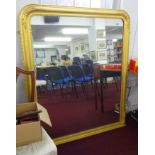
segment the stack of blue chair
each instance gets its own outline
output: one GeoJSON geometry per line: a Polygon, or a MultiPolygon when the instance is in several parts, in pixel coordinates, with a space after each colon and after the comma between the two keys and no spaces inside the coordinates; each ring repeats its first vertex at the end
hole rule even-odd
{"type": "Polygon", "coordinates": [[[89,64],[85,63],[86,64],[82,64],[82,67],[86,77],[91,79],[92,81],[93,79],[93,66],[89,64]]]}
{"type": "Polygon", "coordinates": [[[73,65],[81,65],[81,61],[80,57],[73,57],[73,65]]]}
{"type": "Polygon", "coordinates": [[[60,67],[62,71],[63,77],[65,82],[69,82],[72,81],[72,77],[67,67],[68,66],[60,66],[60,67]]]}
{"type": "Polygon", "coordinates": [[[36,71],[37,80],[46,80],[47,81],[48,80],[46,71],[44,70],[46,69],[41,68],[37,68],[36,71]]]}
{"type": "Polygon", "coordinates": [[[91,82],[92,79],[90,77],[86,76],[81,66],[77,65],[71,65],[73,66],[68,66],[68,69],[70,73],[72,76],[73,83],[74,89],[77,95],[76,86],[80,84],[82,88],[84,94],[85,92],[85,83],[87,83],[91,82]]]}
{"type": "Polygon", "coordinates": [[[52,85],[53,91],[55,87],[55,86],[59,86],[61,90],[61,94],[63,94],[63,86],[67,84],[66,83],[68,82],[64,81],[63,73],[62,75],[62,70],[58,67],[51,67],[47,69],[48,77],[48,78],[50,81],[52,85]]]}

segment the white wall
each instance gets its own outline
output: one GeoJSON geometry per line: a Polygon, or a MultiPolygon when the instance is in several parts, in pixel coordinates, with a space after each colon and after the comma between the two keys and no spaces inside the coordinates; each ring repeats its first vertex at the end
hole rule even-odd
{"type": "Polygon", "coordinates": [[[89,47],[90,51],[95,51],[96,49],[96,30],[95,26],[91,26],[93,27],[89,28],[88,41],[89,39],[89,47]]]}
{"type": "MultiPolygon", "coordinates": [[[[88,38],[84,39],[82,39],[74,41],[71,42],[70,47],[72,48],[71,55],[71,59],[76,56],[81,57],[82,57],[83,54],[86,54],[84,53],[79,52],[79,54],[75,52],[75,47],[79,47],[79,49],[81,48],[81,44],[90,44],[88,42],[88,38]]],[[[79,51],[80,51],[81,50],[79,50],[79,51]]]]}
{"type": "Polygon", "coordinates": [[[58,47],[56,47],[59,53],[59,58],[61,58],[61,55],[66,55],[66,50],[65,52],[66,47],[60,46],[58,47]]]}
{"type": "Polygon", "coordinates": [[[122,39],[122,34],[108,34],[107,32],[106,38],[107,40],[118,39],[122,39]]]}
{"type": "Polygon", "coordinates": [[[38,58],[36,57],[36,53],[37,49],[34,50],[34,54],[35,64],[37,64],[37,65],[43,62],[43,59],[45,59],[47,63],[51,63],[51,56],[55,56],[57,52],[57,50],[53,48],[44,48],[46,49],[42,49],[45,53],[45,58],[38,58]]]}
{"type": "Polygon", "coordinates": [[[138,22],[138,0],[122,0],[121,8],[127,11],[130,16],[131,23],[130,30],[131,30],[130,33],[130,46],[129,57],[132,58],[130,57],[134,58],[138,58],[138,34],[137,30],[138,22]]]}

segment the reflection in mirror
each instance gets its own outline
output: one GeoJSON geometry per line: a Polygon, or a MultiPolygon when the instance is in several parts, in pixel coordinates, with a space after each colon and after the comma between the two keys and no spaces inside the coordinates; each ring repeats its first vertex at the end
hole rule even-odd
{"type": "Polygon", "coordinates": [[[34,16],[31,21],[32,29],[32,34],[34,54],[34,59],[36,71],[36,84],[37,88],[38,102],[46,107],[49,113],[52,123],[52,129],[44,124],[42,124],[52,138],[63,136],[75,133],[100,126],[112,123],[119,121],[120,86],[121,67],[123,24],[122,20],[114,19],[89,18],[71,17],[50,17],[34,16]]]}

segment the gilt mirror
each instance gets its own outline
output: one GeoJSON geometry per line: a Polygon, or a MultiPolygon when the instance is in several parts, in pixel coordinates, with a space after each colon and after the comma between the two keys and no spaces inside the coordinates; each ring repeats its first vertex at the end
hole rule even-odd
{"type": "MultiPolygon", "coordinates": [[[[30,5],[23,8],[19,16],[20,32],[23,55],[23,63],[26,70],[35,70],[36,75],[35,88],[35,100],[46,108],[50,116],[52,124],[52,128],[43,123],[42,125],[57,145],[60,144],[76,140],[101,133],[107,131],[125,126],[125,109],[126,87],[126,81],[128,66],[129,30],[129,17],[126,12],[117,10],[97,9],[92,9],[69,7],[63,7],[36,5],[30,5]]],[[[26,79],[26,85],[28,97],[31,91],[30,79],[26,79]]]]}

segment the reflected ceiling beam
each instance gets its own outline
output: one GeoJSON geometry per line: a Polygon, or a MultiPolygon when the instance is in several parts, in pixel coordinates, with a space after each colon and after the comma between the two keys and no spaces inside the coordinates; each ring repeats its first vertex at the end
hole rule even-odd
{"type": "Polygon", "coordinates": [[[88,34],[88,28],[63,28],[62,31],[63,34],[68,35],[79,35],[88,34]]]}
{"type": "Polygon", "coordinates": [[[72,38],[70,37],[45,37],[44,40],[46,42],[68,42],[72,41],[72,38]]]}
{"type": "Polygon", "coordinates": [[[47,42],[34,42],[33,44],[33,48],[36,48],[34,49],[39,48],[55,48],[57,46],[68,46],[68,43],[66,42],[53,42],[55,43],[47,42]]]}

